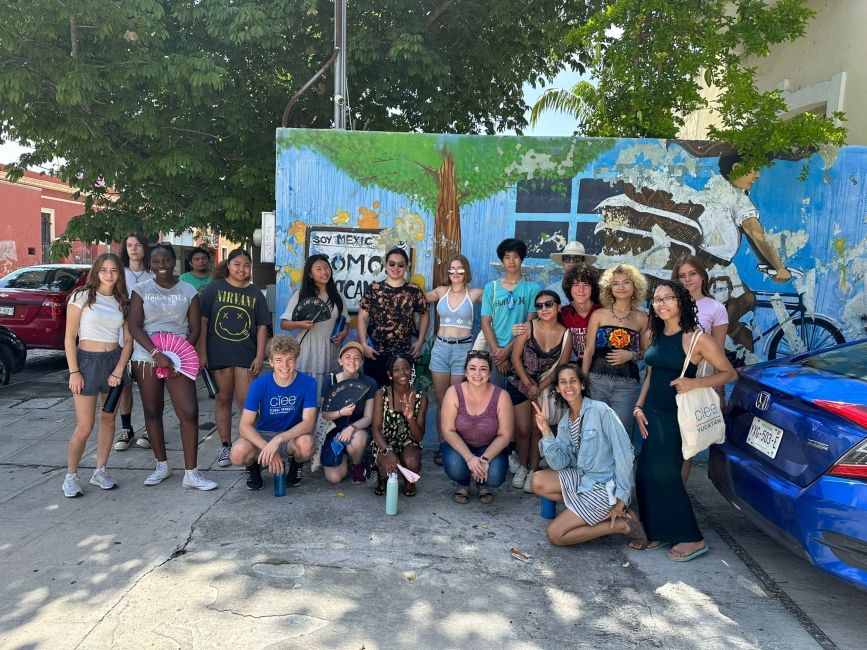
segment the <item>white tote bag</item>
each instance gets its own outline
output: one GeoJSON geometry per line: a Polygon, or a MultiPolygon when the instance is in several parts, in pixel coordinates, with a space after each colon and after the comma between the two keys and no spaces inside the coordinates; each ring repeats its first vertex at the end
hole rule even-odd
{"type": "MultiPolygon", "coordinates": [[[[678,419],[682,440],[682,454],[684,459],[689,459],[713,444],[719,444],[725,441],[725,424],[718,394],[711,387],[701,387],[675,396],[678,408],[678,419]]],[[[694,347],[703,332],[696,330],[693,335],[680,377],[683,378],[693,353],[694,347]]],[[[702,376],[703,366],[709,362],[702,360],[697,376],[702,376]]]]}

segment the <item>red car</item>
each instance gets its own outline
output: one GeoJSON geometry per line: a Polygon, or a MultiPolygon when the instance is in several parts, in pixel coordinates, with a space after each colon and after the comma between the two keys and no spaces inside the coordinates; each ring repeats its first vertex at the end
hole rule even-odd
{"type": "Polygon", "coordinates": [[[16,334],[28,349],[64,349],[67,298],[72,290],[81,286],[86,282],[90,266],[81,264],[45,264],[17,269],[0,280],[0,325],[6,326],[16,334]]]}

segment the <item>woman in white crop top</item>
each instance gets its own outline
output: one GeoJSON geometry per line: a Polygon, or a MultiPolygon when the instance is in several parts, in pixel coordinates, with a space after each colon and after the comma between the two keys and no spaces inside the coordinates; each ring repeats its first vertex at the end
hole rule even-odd
{"type": "MultiPolygon", "coordinates": [[[[480,302],[482,295],[482,289],[468,287],[472,277],[469,262],[463,255],[459,255],[449,262],[448,273],[449,285],[438,287],[427,293],[425,297],[429,303],[436,303],[439,325],[431,353],[430,367],[439,410],[448,387],[463,381],[466,356],[473,344],[471,333],[474,317],[474,305],[480,302]]],[[[438,450],[434,455],[435,464],[442,464],[441,454],[438,450]]]]}
{"type": "MultiPolygon", "coordinates": [[[[94,427],[97,396],[102,395],[103,404],[111,388],[130,382],[125,370],[132,351],[132,340],[126,328],[125,318],[128,307],[128,297],[120,259],[112,253],[103,253],[93,263],[85,286],[73,293],[68,301],[65,337],[65,350],[70,374],[69,387],[72,393],[77,423],[68,445],[68,466],[62,489],[66,497],[79,497],[82,492],[77,472],[87,441],[94,427]],[[122,348],[119,344],[122,331],[124,344],[122,348]]],[[[116,408],[110,412],[100,411],[96,466],[89,483],[104,490],[116,488],[118,483],[107,473],[106,466],[112,445],[116,408]]]]}

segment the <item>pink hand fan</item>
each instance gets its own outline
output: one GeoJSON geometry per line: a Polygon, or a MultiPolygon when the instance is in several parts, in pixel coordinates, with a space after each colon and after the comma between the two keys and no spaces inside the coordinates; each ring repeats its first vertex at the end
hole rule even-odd
{"type": "Polygon", "coordinates": [[[397,466],[399,470],[403,475],[408,482],[412,483],[416,483],[420,479],[420,475],[399,464],[397,466]]]}
{"type": "MultiPolygon", "coordinates": [[[[159,332],[150,336],[152,342],[163,354],[171,360],[175,370],[194,381],[199,371],[199,358],[195,348],[183,337],[175,334],[159,332]]],[[[155,372],[158,378],[166,378],[171,374],[172,368],[157,368],[155,372]]]]}

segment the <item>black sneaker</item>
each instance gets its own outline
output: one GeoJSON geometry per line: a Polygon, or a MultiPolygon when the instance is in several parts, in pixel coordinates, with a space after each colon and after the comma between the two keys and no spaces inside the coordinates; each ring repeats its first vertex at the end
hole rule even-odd
{"type": "Polygon", "coordinates": [[[253,464],[247,466],[246,470],[247,472],[247,476],[246,485],[249,490],[263,490],[263,480],[261,474],[261,468],[258,462],[254,462],[253,464]]]}
{"type": "Polygon", "coordinates": [[[289,462],[289,467],[286,476],[287,485],[294,487],[299,486],[302,480],[303,463],[297,463],[293,457],[290,457],[289,462]]]}

